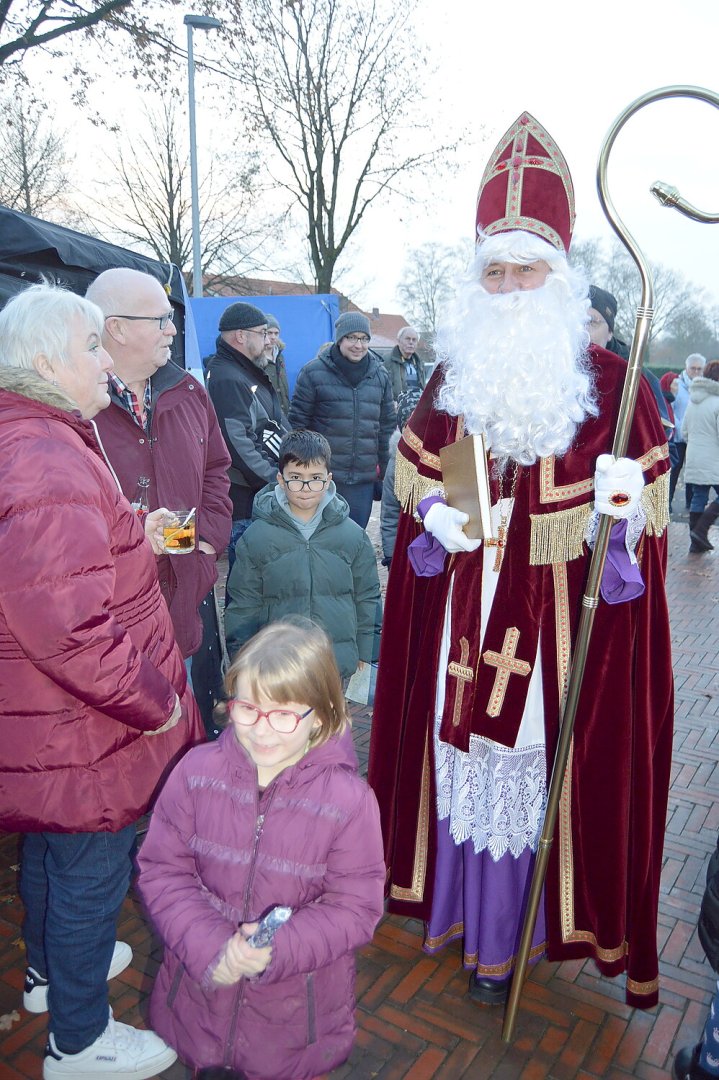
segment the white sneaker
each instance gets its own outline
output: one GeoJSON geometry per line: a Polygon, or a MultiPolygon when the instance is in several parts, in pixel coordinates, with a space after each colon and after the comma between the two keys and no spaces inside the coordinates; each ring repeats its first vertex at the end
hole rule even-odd
{"type": "Polygon", "coordinates": [[[110,1013],[108,1026],[92,1045],[77,1054],[63,1054],[57,1048],[53,1034],[50,1033],[43,1065],[43,1079],[50,1080],[57,1078],[70,1078],[74,1080],[101,1080],[127,1078],[134,1080],[148,1080],[171,1066],[177,1060],[177,1054],[154,1032],[137,1029],[125,1024],[116,1022],[110,1013]]]}
{"type": "MultiPolygon", "coordinates": [[[[48,981],[40,976],[33,968],[28,967],[26,971],[23,998],[23,1005],[26,1010],[32,1013],[38,1014],[48,1011],[48,981]]],[[[129,966],[133,956],[131,947],[124,942],[116,941],[107,976],[108,980],[119,974],[129,966]]]]}

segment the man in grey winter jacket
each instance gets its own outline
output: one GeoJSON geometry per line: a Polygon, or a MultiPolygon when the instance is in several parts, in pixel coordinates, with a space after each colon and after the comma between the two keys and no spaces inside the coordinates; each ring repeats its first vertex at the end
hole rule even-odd
{"type": "Polygon", "coordinates": [[[384,362],[391,377],[393,397],[396,403],[401,394],[410,389],[420,390],[424,388],[426,381],[423,361],[416,352],[419,341],[419,332],[412,326],[407,325],[400,330],[397,336],[398,343],[384,362]]]}
{"type": "Polygon", "coordinates": [[[370,517],[376,482],[384,477],[389,455],[389,439],[395,427],[395,411],[389,375],[380,358],[369,349],[370,327],[368,318],[360,312],[344,312],[335,323],[335,344],[303,367],[299,374],[290,406],[289,419],[293,429],[311,429],[324,435],[331,447],[334,479],[337,491],[349,504],[351,518],[364,529],[370,517]]]}

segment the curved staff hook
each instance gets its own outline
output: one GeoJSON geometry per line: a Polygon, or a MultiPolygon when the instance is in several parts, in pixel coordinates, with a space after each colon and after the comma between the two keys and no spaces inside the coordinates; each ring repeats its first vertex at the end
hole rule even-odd
{"type": "MultiPolygon", "coordinates": [[[[536,857],[516,963],[501,1035],[504,1042],[512,1042],[521,992],[526,972],[537,915],[542,894],[571,745],[574,725],[595,614],[599,601],[599,591],[613,519],[610,515],[601,515],[584,594],[574,654],[560,717],[560,730],[548,793],[547,805],[536,857]]],[[[688,97],[700,99],[719,107],[719,94],[698,87],[677,85],[657,89],[638,98],[621,113],[605,137],[598,160],[597,181],[600,202],[607,218],[639,269],[642,281],[642,297],[637,312],[635,328],[612,449],[615,458],[625,455],[638,392],[639,382],[653,315],[653,285],[649,268],[637,244],[617,214],[607,190],[607,161],[617,135],[628,119],[649,103],[671,97],[688,97]]],[[[650,189],[666,205],[673,205],[686,215],[702,221],[718,222],[719,215],[706,215],[692,207],[673,190],[658,182],[650,189]]]]}

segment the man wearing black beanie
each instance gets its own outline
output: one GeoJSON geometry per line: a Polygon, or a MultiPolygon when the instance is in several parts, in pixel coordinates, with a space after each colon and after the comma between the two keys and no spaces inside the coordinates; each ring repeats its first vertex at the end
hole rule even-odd
{"type": "Polygon", "coordinates": [[[264,350],[268,318],[257,306],[239,301],[228,306],[221,315],[215,355],[209,359],[207,385],[231,458],[231,465],[228,471],[233,509],[233,524],[228,553],[230,569],[234,561],[235,545],[251,521],[254,495],[269,482],[275,482],[278,464],[277,453],[282,436],[289,429],[276,392],[264,370],[264,350]]]}

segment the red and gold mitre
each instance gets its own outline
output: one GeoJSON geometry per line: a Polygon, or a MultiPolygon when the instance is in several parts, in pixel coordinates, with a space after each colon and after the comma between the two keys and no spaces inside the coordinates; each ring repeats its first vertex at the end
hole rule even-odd
{"type": "Polygon", "coordinates": [[[574,190],[566,160],[551,136],[529,113],[523,112],[499,141],[485,169],[478,194],[476,224],[478,229],[488,235],[514,230],[530,232],[547,241],[559,250],[568,251],[575,219],[574,190]]]}

